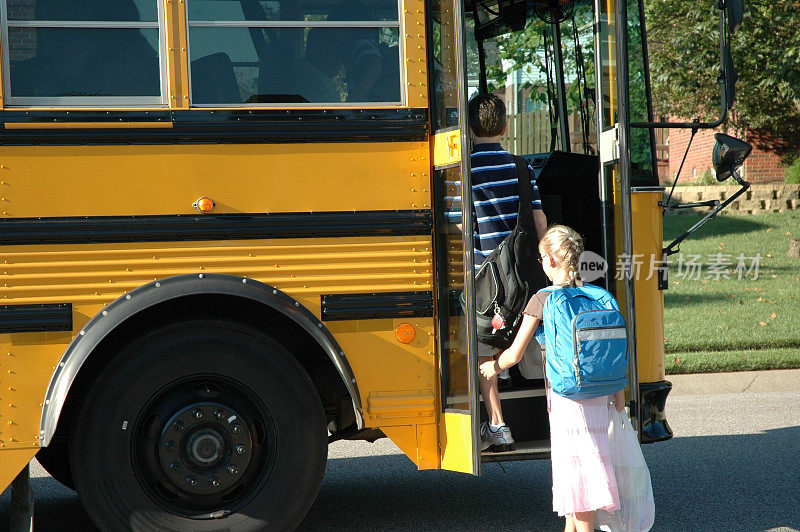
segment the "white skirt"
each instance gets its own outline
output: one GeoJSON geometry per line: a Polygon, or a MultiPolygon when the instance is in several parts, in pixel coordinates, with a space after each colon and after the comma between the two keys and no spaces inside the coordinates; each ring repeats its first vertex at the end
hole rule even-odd
{"type": "Polygon", "coordinates": [[[550,420],[553,485],[553,509],[560,516],[603,509],[613,512],[619,508],[619,497],[612,462],[608,437],[609,419],[609,406],[613,398],[609,396],[577,400],[568,399],[550,391],[550,420]]]}

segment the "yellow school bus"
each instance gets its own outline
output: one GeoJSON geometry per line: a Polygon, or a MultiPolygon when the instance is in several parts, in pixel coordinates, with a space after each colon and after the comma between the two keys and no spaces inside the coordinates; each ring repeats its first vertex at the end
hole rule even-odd
{"type": "Polygon", "coordinates": [[[510,387],[502,391],[504,411],[518,441],[515,451],[481,455],[478,428],[482,414],[476,376],[471,216],[454,211],[454,197],[470,205],[468,99],[476,91],[495,90],[509,105],[507,148],[531,160],[549,219],[576,227],[608,267],[595,281],[612,289],[625,310],[631,335],[630,407],[645,443],[672,437],[663,411],[670,384],[664,379],[662,266],[649,276],[626,276],[619,257],[662,258],[661,193],[656,176],[650,100],[642,1],[396,0],[0,0],[0,260],[0,486],[25,485],[26,466],[35,456],[57,481],[76,490],[88,514],[101,530],[290,530],[302,520],[320,488],[329,441],[388,437],[421,469],[447,469],[479,475],[482,460],[514,460],[547,457],[550,446],[542,376],[513,370],[510,387]],[[503,54],[508,40],[529,32],[545,41],[515,66],[503,54]],[[546,65],[531,74],[526,62],[546,65]],[[645,89],[630,97],[632,83],[645,89]],[[458,302],[465,291],[466,313],[458,302]]]}

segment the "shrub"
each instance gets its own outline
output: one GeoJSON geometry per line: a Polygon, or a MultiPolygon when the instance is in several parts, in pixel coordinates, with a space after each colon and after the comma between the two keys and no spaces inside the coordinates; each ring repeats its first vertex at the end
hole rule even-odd
{"type": "Polygon", "coordinates": [[[797,157],[791,165],[787,167],[785,174],[785,182],[788,184],[800,184],[800,157],[797,157]]]}
{"type": "Polygon", "coordinates": [[[698,185],[717,185],[721,184],[716,179],[712,172],[707,168],[706,168],[701,175],[693,184],[698,185]]]}

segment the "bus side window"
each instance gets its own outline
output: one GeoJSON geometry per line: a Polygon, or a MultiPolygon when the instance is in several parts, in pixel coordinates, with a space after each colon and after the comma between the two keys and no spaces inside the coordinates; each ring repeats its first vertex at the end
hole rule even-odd
{"type": "Polygon", "coordinates": [[[76,0],[69,2],[56,2],[40,0],[3,0],[7,4],[2,23],[7,45],[2,49],[10,69],[5,81],[9,105],[129,105],[162,103],[160,57],[160,26],[157,0],[76,0]]]}
{"type": "Polygon", "coordinates": [[[240,102],[245,104],[284,103],[328,104],[386,102],[398,104],[402,102],[400,63],[400,27],[398,5],[395,0],[374,0],[369,3],[347,0],[323,2],[302,0],[263,3],[240,0],[199,0],[189,3],[189,35],[193,105],[212,105],[229,103],[220,94],[231,95],[230,88],[210,86],[231,81],[229,73],[222,74],[222,63],[215,64],[215,77],[196,72],[197,67],[208,67],[210,62],[197,62],[223,52],[228,56],[240,94],[240,102]]]}

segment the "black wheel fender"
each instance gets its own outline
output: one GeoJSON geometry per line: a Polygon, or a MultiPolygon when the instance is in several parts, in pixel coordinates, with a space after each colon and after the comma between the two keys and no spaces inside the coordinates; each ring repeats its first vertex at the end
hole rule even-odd
{"type": "Polygon", "coordinates": [[[99,344],[127,319],[156,305],[174,299],[191,295],[216,294],[240,297],[256,301],[280,312],[297,323],[321,346],[336,368],[352,400],[358,429],[363,428],[363,412],[361,399],[355,377],[345,354],[331,333],[319,319],[298,301],[280,290],[252,279],[221,274],[204,274],[200,273],[175,276],[152,282],[139,287],[117,299],[96,315],[79,331],[62,356],[50,381],[45,398],[40,422],[39,443],[42,447],[47,446],[54,435],[67,395],[81,368],[99,344]]]}

